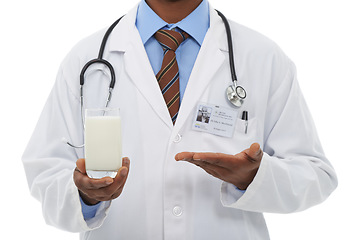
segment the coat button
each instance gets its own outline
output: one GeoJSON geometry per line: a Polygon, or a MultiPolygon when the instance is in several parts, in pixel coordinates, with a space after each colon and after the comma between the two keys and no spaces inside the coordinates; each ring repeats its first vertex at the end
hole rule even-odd
{"type": "Polygon", "coordinates": [[[180,134],[177,134],[174,139],[173,142],[175,143],[179,143],[181,141],[182,137],[180,134]]]}
{"type": "Polygon", "coordinates": [[[173,209],[173,214],[178,217],[182,215],[183,212],[181,207],[179,206],[175,206],[173,209]]]}

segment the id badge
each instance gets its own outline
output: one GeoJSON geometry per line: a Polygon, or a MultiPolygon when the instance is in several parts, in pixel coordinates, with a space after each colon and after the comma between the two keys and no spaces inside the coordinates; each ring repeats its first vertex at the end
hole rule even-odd
{"type": "Polygon", "coordinates": [[[193,130],[198,131],[204,132],[224,137],[232,137],[233,135],[238,115],[238,110],[231,108],[224,107],[213,105],[214,104],[199,103],[197,107],[192,127],[193,130]]]}

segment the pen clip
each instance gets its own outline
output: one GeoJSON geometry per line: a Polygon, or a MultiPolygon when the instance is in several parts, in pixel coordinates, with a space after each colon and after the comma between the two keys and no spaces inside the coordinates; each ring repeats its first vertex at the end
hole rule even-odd
{"type": "Polygon", "coordinates": [[[246,121],[245,122],[245,134],[247,134],[248,128],[248,111],[243,111],[242,116],[242,120],[246,121]]]}
{"type": "Polygon", "coordinates": [[[248,111],[243,111],[242,116],[242,120],[247,121],[248,121],[248,111]]]}

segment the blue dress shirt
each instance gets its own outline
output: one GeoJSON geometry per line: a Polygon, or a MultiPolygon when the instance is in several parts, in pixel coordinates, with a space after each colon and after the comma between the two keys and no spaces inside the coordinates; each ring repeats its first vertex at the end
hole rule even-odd
{"type": "MultiPolygon", "coordinates": [[[[183,99],[184,93],[191,73],[201,46],[207,31],[210,25],[209,5],[207,0],[202,0],[201,4],[189,15],[178,23],[171,24],[167,23],[158,16],[147,4],[145,0],[141,0],[138,9],[136,20],[136,26],[138,30],[146,51],[154,73],[155,75],[161,68],[163,57],[163,50],[158,41],[154,38],[154,34],[161,29],[166,29],[180,31],[184,31],[192,37],[189,38],[180,45],[176,51],[176,56],[179,68],[180,90],[180,99],[183,99]]],[[[93,218],[98,210],[100,203],[92,206],[87,205],[80,199],[82,207],[82,212],[85,220],[93,218]]]]}
{"type": "Polygon", "coordinates": [[[180,90],[180,99],[183,99],[184,93],[191,73],[201,46],[207,31],[210,25],[209,5],[207,0],[203,0],[199,6],[189,15],[178,23],[170,24],[167,23],[158,16],[147,4],[144,0],[142,0],[139,5],[136,21],[136,26],[139,32],[153,70],[154,74],[157,74],[161,67],[163,59],[163,49],[153,35],[160,29],[167,29],[171,30],[174,29],[178,31],[184,31],[192,37],[189,38],[180,45],[176,51],[176,57],[179,68],[180,90]]]}

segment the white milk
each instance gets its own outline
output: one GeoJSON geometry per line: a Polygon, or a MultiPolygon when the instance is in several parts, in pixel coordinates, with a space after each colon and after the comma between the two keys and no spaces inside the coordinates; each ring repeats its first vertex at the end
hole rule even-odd
{"type": "MultiPolygon", "coordinates": [[[[101,176],[89,176],[94,178],[98,178],[103,177],[103,172],[114,172],[116,176],[117,171],[122,165],[122,155],[121,132],[121,121],[119,116],[87,116],[85,120],[85,151],[86,167],[87,173],[93,171],[91,172],[101,171],[101,176]]],[[[106,174],[105,176],[111,176],[106,174]]]]}

